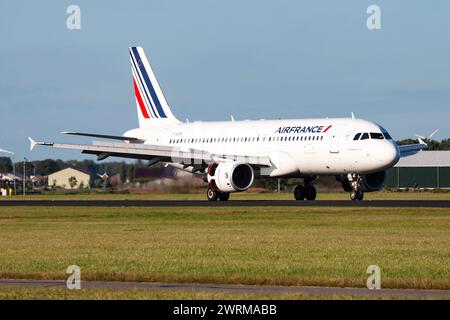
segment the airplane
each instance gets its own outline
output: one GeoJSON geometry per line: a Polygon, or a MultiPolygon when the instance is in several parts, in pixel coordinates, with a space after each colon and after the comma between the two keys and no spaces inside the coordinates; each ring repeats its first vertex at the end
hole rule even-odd
{"type": "Polygon", "coordinates": [[[401,157],[413,154],[428,147],[420,136],[418,144],[398,146],[386,129],[375,123],[354,117],[348,118],[337,118],[237,121],[207,121],[181,122],[173,115],[142,47],[130,47],[129,51],[139,127],[127,131],[122,135],[114,135],[79,132],[61,132],[65,134],[106,139],[110,141],[92,141],[92,144],[73,144],[49,142],[37,142],[29,136],[31,151],[37,145],[66,149],[79,150],[83,153],[95,155],[99,161],[112,156],[127,158],[148,160],[150,165],[160,163],[201,176],[208,185],[206,198],[210,201],[227,201],[232,193],[245,191],[251,187],[255,178],[267,177],[274,178],[302,178],[304,183],[295,187],[294,196],[295,200],[315,200],[317,193],[313,183],[321,176],[335,176],[342,186],[343,190],[350,193],[351,200],[363,200],[364,192],[378,191],[383,187],[387,170],[395,165],[401,157]]]}
{"type": "Polygon", "coordinates": [[[0,149],[0,153],[8,154],[13,155],[14,155],[14,152],[9,151],[4,149],[0,149]]]}

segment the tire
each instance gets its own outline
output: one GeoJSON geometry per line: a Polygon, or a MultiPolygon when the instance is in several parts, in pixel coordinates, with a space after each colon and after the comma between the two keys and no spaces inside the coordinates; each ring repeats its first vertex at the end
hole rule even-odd
{"type": "Polygon", "coordinates": [[[315,200],[317,195],[317,194],[316,190],[314,186],[311,185],[307,187],[305,189],[306,196],[306,200],[311,201],[315,200]]]}
{"type": "Polygon", "coordinates": [[[294,193],[295,200],[305,200],[306,195],[305,188],[301,185],[299,185],[295,188],[294,193]]]}
{"type": "Polygon", "coordinates": [[[350,194],[350,197],[352,201],[362,201],[364,197],[364,195],[363,191],[360,191],[352,190],[350,194]]]}
{"type": "Polygon", "coordinates": [[[357,199],[358,201],[362,201],[364,197],[364,193],[361,191],[357,191],[357,199]]]}
{"type": "Polygon", "coordinates": [[[219,200],[222,201],[228,201],[230,196],[230,193],[228,192],[219,192],[218,197],[219,200]]]}
{"type": "Polygon", "coordinates": [[[217,200],[219,196],[219,192],[216,191],[210,188],[208,188],[207,193],[207,197],[208,201],[217,201],[217,200]]]}

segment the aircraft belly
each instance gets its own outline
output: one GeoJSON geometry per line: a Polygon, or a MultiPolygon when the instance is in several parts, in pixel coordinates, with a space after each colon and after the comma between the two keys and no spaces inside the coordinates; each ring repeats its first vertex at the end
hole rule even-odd
{"type": "Polygon", "coordinates": [[[274,177],[288,175],[292,175],[299,174],[299,169],[295,160],[289,153],[280,151],[274,151],[270,153],[270,159],[273,167],[267,169],[269,176],[274,177]]]}

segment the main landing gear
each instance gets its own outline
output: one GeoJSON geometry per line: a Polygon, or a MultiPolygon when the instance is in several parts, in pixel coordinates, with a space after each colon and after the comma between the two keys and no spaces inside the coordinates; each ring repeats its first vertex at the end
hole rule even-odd
{"type": "Polygon", "coordinates": [[[310,179],[306,179],[305,177],[305,185],[297,185],[294,191],[294,196],[296,200],[309,200],[311,201],[316,199],[317,193],[315,188],[312,184],[312,180],[310,179]]]}
{"type": "Polygon", "coordinates": [[[208,201],[216,201],[218,200],[223,201],[227,201],[229,198],[230,194],[229,192],[225,192],[217,191],[209,187],[208,188],[207,193],[207,197],[208,201]]]}

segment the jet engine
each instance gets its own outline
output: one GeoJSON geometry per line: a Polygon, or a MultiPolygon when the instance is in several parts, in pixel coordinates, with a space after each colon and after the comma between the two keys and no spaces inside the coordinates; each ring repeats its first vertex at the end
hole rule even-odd
{"type": "Polygon", "coordinates": [[[383,171],[375,173],[362,175],[362,182],[364,187],[364,191],[368,192],[381,190],[380,189],[384,186],[384,183],[386,179],[386,171],[383,171]]]}
{"type": "Polygon", "coordinates": [[[229,162],[224,162],[211,164],[208,168],[207,174],[208,182],[211,188],[223,192],[239,192],[247,190],[252,184],[254,179],[254,172],[251,166],[248,163],[231,161],[229,162]]]}

